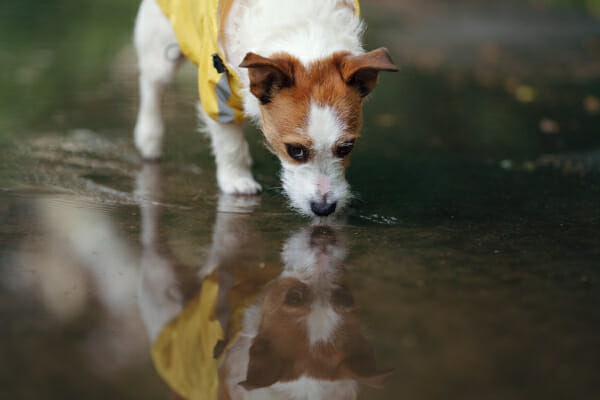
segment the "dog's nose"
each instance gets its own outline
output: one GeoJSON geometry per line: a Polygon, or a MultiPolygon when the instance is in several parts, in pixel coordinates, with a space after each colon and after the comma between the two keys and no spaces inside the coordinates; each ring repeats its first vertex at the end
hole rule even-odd
{"type": "Polygon", "coordinates": [[[325,201],[321,202],[311,202],[311,210],[318,216],[327,216],[331,214],[335,211],[337,203],[335,202],[329,203],[325,201]]]}

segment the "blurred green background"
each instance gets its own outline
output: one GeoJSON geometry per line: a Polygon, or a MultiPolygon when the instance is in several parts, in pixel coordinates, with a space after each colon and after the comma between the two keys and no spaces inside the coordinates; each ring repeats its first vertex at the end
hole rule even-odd
{"type": "MultiPolygon", "coordinates": [[[[600,145],[595,129],[600,100],[599,67],[600,37],[597,18],[600,7],[599,0],[459,1],[382,1],[363,1],[364,13],[370,23],[367,38],[370,47],[387,44],[403,69],[401,73],[384,77],[385,86],[396,90],[378,89],[370,106],[368,125],[399,129],[402,134],[390,139],[398,146],[383,146],[409,155],[453,152],[461,157],[532,158],[552,151],[573,151],[600,145]],[[449,20],[466,10],[477,10],[476,16],[486,15],[493,20],[498,5],[519,19],[534,18],[522,23],[535,33],[536,22],[548,30],[558,24],[546,42],[527,44],[528,30],[523,31],[523,45],[512,50],[514,42],[503,45],[504,31],[484,42],[466,44],[480,59],[463,54],[464,46],[457,50],[442,31],[430,30],[428,23],[446,13],[449,20]],[[554,66],[550,54],[556,51],[556,61],[554,66]],[[564,16],[566,24],[562,29],[559,22],[564,16]]],[[[130,38],[138,1],[94,0],[83,2],[74,0],[14,1],[0,3],[0,59],[4,72],[0,77],[0,139],[50,130],[60,131],[82,126],[94,130],[125,132],[133,123],[136,97],[135,64],[130,38]],[[128,68],[126,75],[114,70],[119,68],[128,68]]],[[[195,87],[182,88],[193,100],[195,87]]]]}

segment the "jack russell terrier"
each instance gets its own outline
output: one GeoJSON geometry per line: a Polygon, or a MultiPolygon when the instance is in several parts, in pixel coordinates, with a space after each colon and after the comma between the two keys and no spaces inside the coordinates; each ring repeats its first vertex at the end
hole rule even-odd
{"type": "Polygon", "coordinates": [[[252,176],[249,149],[240,124],[247,117],[261,126],[269,148],[281,160],[283,188],[293,208],[306,215],[326,216],[342,210],[348,203],[351,196],[345,173],[351,151],[360,135],[363,101],[376,85],[379,71],[398,71],[384,47],[366,53],[360,43],[364,28],[357,0],[143,0],[137,16],[134,36],[140,71],[140,107],[135,130],[135,143],[144,159],[156,159],[161,156],[164,127],[160,110],[161,94],[184,57],[193,61],[198,68],[198,83],[200,100],[199,115],[211,140],[217,168],[217,180],[221,191],[230,194],[256,194],[262,189],[252,176]]]}

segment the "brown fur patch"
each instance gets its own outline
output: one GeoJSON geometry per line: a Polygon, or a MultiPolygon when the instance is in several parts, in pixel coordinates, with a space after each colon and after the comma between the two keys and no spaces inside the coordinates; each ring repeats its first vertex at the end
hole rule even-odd
{"type": "Polygon", "coordinates": [[[346,128],[338,143],[357,139],[360,135],[360,130],[362,122],[362,98],[359,92],[344,81],[340,69],[341,62],[348,53],[337,53],[332,56],[312,63],[306,66],[294,57],[287,54],[280,54],[272,57],[280,62],[285,62],[293,72],[293,85],[281,89],[274,94],[270,102],[261,106],[262,126],[263,131],[273,151],[280,157],[294,163],[298,163],[287,155],[285,143],[301,145],[310,150],[313,145],[312,140],[307,133],[308,117],[311,102],[334,109],[346,128]]]}
{"type": "MultiPolygon", "coordinates": [[[[273,284],[261,307],[263,313],[258,334],[254,339],[250,351],[247,380],[241,383],[247,390],[269,386],[277,382],[293,381],[304,375],[323,380],[334,381],[342,379],[352,379],[376,387],[381,387],[392,370],[377,370],[373,349],[361,332],[358,318],[352,302],[346,299],[351,295],[348,289],[332,292],[328,301],[334,308],[341,318],[340,324],[329,341],[310,346],[308,338],[306,320],[315,300],[320,294],[315,292],[318,288],[309,286],[294,278],[281,278],[273,284]]],[[[344,287],[343,280],[337,283],[344,287]]]]}

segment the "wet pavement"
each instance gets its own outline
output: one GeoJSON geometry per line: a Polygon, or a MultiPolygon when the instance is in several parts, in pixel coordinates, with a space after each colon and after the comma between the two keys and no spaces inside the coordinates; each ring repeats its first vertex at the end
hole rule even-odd
{"type": "Polygon", "coordinates": [[[290,398],[292,392],[309,397],[375,399],[593,399],[600,398],[600,245],[600,21],[584,9],[526,5],[522,2],[410,2],[380,1],[362,6],[370,27],[366,37],[370,48],[386,44],[403,70],[386,76],[367,105],[364,135],[353,156],[348,178],[358,197],[344,218],[325,226],[289,211],[279,189],[277,160],[264,149],[258,132],[248,127],[257,177],[266,189],[259,197],[219,196],[207,140],[194,130],[195,73],[188,65],[177,78],[165,101],[168,131],[165,159],[160,163],[141,163],[130,139],[137,98],[135,62],[127,37],[136,5],[109,0],[82,7],[76,1],[48,2],[29,19],[34,1],[0,5],[0,35],[12,38],[0,52],[0,60],[11,70],[0,81],[0,398],[126,398],[131,399],[216,398],[228,390],[232,398],[290,398]],[[309,333],[335,332],[331,343],[311,346],[309,333]],[[32,24],[27,28],[14,22],[20,18],[32,24]]]}

